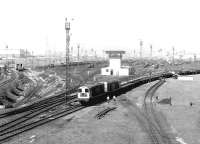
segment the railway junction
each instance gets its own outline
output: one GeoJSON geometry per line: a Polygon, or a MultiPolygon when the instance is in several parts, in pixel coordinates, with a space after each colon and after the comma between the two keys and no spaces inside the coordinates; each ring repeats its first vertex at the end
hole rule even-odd
{"type": "Polygon", "coordinates": [[[95,63],[95,67],[90,67],[91,64],[84,64],[70,67],[71,80],[72,84],[66,100],[65,94],[64,71],[65,67],[59,66],[48,68],[41,68],[25,70],[20,72],[13,69],[9,74],[1,80],[1,96],[0,125],[0,142],[7,144],[35,143],[39,144],[48,143],[54,143],[58,144],[67,143],[124,143],[160,143],[158,144],[166,143],[179,144],[190,143],[194,144],[199,143],[199,104],[198,87],[200,78],[198,74],[200,73],[198,63],[174,65],[158,64],[160,66],[152,69],[151,65],[157,65],[157,63],[148,60],[144,61],[139,60],[133,61],[129,60],[126,64],[131,65],[134,63],[135,68],[134,75],[126,77],[106,76],[99,75],[102,67],[106,66],[101,63],[95,63]],[[108,95],[114,95],[115,99],[102,100],[90,105],[81,105],[77,100],[77,90],[79,86],[84,85],[88,81],[103,81],[106,79],[120,80],[120,89],[108,95]]]}

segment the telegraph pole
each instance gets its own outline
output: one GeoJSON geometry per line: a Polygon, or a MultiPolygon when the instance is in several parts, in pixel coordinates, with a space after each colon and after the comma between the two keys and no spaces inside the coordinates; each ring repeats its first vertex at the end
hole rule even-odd
{"type": "Polygon", "coordinates": [[[70,82],[69,67],[69,49],[70,37],[69,33],[70,29],[70,22],[67,21],[67,18],[65,18],[65,23],[66,37],[66,83],[65,81],[66,87],[66,94],[65,92],[66,100],[66,104],[67,102],[67,97],[70,86],[70,82]]]}
{"type": "Polygon", "coordinates": [[[142,58],[142,51],[143,41],[141,39],[140,44],[140,58],[142,58]]]}
{"type": "Polygon", "coordinates": [[[152,45],[150,45],[150,56],[152,59],[152,45]]]}

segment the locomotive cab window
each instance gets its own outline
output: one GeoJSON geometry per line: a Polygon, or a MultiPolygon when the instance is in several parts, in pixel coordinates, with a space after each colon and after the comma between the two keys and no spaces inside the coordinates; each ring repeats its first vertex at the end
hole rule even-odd
{"type": "Polygon", "coordinates": [[[82,92],[82,89],[78,89],[78,92],[82,92]]]}
{"type": "Polygon", "coordinates": [[[89,92],[89,89],[85,89],[85,92],[89,92]]]}

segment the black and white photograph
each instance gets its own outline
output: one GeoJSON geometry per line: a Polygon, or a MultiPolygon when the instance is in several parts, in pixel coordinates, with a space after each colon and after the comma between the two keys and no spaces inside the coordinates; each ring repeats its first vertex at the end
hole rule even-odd
{"type": "Polygon", "coordinates": [[[200,1],[196,0],[0,0],[0,144],[200,144],[200,1]]]}

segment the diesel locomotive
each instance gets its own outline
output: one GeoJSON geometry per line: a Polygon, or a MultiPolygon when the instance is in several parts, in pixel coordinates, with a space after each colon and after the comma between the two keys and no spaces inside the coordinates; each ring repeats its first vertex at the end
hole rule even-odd
{"type": "Polygon", "coordinates": [[[83,105],[88,104],[99,98],[102,99],[106,98],[106,96],[111,96],[112,98],[112,95],[120,89],[120,82],[118,81],[113,81],[111,82],[100,82],[96,84],[86,84],[83,86],[79,87],[78,92],[78,98],[79,102],[83,105]]]}

